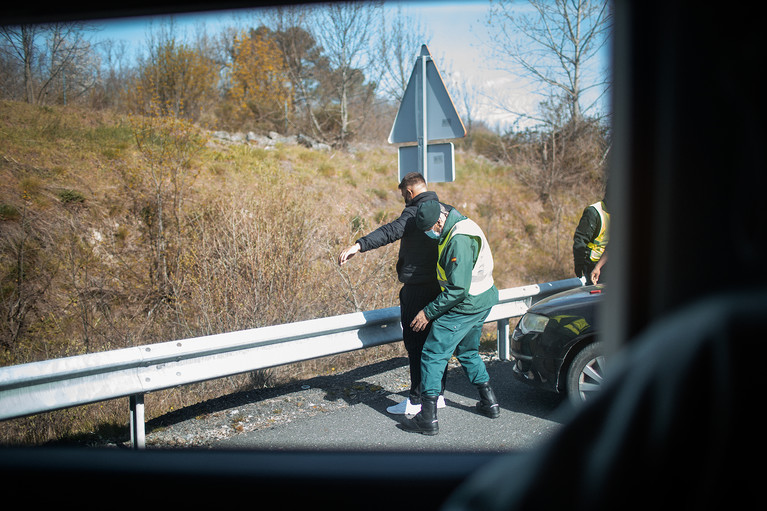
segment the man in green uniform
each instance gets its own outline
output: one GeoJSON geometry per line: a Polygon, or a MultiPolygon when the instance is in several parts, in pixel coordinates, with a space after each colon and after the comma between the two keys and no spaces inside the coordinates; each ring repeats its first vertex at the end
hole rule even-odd
{"type": "Polygon", "coordinates": [[[480,400],[477,404],[478,412],[490,418],[498,418],[500,410],[497,400],[490,386],[488,373],[478,350],[482,327],[491,309],[498,301],[498,291],[492,278],[493,260],[489,245],[480,227],[454,209],[449,210],[437,201],[427,201],[419,205],[416,215],[416,226],[438,241],[437,278],[441,288],[440,294],[417,314],[410,325],[416,331],[424,329],[431,321],[431,329],[423,348],[421,362],[422,407],[420,412],[411,419],[405,419],[401,426],[406,430],[431,435],[438,434],[437,399],[441,390],[441,379],[450,358],[454,353],[469,380],[478,388],[480,400]]]}

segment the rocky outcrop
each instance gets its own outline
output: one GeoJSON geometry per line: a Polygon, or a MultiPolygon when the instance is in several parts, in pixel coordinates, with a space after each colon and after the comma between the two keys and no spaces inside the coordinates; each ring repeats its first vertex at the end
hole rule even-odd
{"type": "Polygon", "coordinates": [[[214,131],[210,134],[212,140],[219,143],[232,144],[247,144],[269,149],[274,147],[279,144],[288,145],[300,145],[315,150],[328,151],[332,148],[327,144],[315,140],[308,136],[302,134],[286,136],[281,135],[275,132],[271,132],[267,135],[262,135],[252,132],[243,133],[239,132],[214,131]]]}

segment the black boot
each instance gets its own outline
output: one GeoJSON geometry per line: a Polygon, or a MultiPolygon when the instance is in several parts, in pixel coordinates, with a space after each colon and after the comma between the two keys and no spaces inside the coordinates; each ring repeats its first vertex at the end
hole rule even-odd
{"type": "Polygon", "coordinates": [[[407,418],[401,423],[404,430],[411,432],[417,432],[426,435],[437,435],[439,430],[437,416],[437,402],[438,396],[431,396],[421,395],[421,411],[411,419],[407,418]]]}
{"type": "Polygon", "coordinates": [[[479,413],[490,418],[497,418],[500,414],[500,407],[493,391],[488,382],[476,385],[480,395],[480,400],[476,406],[479,413]]]}

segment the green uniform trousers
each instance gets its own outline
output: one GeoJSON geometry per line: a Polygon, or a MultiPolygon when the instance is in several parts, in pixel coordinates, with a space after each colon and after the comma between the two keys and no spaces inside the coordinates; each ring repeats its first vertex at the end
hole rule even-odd
{"type": "Polygon", "coordinates": [[[465,373],[472,384],[480,384],[490,381],[484,362],[481,358],[478,351],[482,327],[490,312],[489,308],[476,313],[470,314],[449,311],[433,321],[430,331],[423,348],[421,359],[422,387],[422,394],[428,396],[439,396],[442,386],[442,378],[448,362],[454,353],[465,373]]]}

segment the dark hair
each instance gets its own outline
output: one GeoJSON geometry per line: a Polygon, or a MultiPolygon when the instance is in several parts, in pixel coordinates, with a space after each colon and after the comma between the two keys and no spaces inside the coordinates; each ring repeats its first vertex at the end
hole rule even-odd
{"type": "Polygon", "coordinates": [[[403,177],[398,187],[401,191],[402,190],[408,187],[411,187],[416,184],[425,184],[426,182],[422,174],[415,172],[410,172],[403,177]]]}

